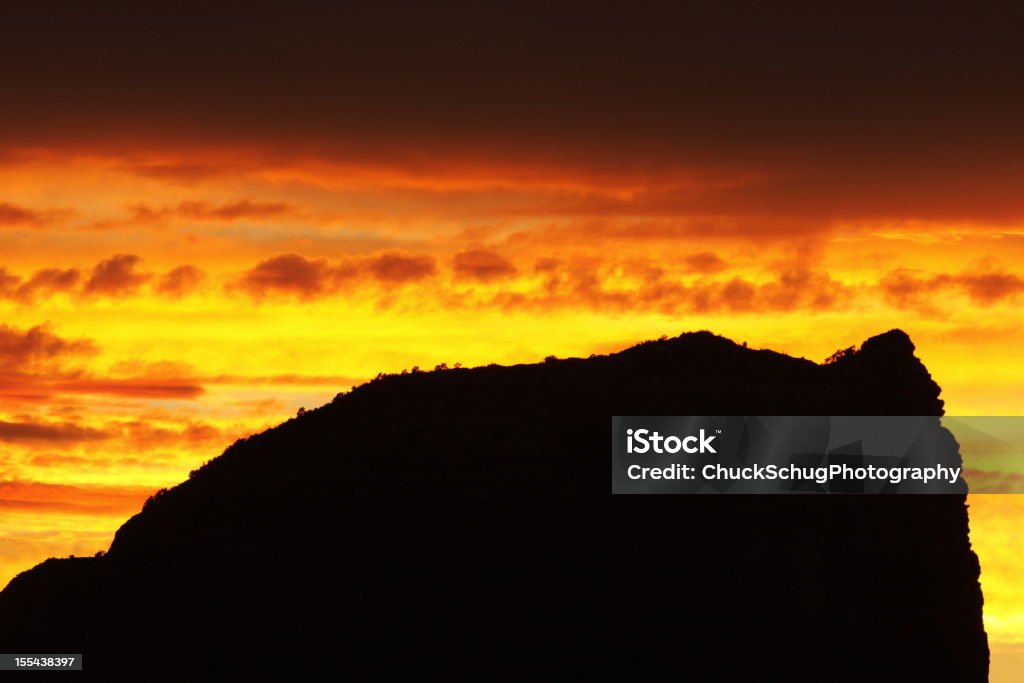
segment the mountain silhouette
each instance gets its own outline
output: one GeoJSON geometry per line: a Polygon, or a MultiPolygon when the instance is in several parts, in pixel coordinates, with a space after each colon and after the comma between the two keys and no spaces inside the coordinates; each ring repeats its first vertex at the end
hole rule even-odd
{"type": "Polygon", "coordinates": [[[894,329],[820,364],[766,350],[754,350],[704,331],[645,343],[608,356],[382,376],[265,432],[238,441],[174,488],[155,496],[119,529],[108,552],[94,558],[51,559],[16,577],[0,595],[0,641],[8,652],[83,652],[86,672],[141,678],[226,675],[265,666],[331,671],[363,678],[391,678],[410,669],[419,676],[587,678],[598,672],[630,676],[632,680],[765,681],[986,681],[988,660],[977,558],[970,548],[965,496],[611,496],[608,464],[611,415],[941,415],[940,393],[905,333],[894,329]]]}

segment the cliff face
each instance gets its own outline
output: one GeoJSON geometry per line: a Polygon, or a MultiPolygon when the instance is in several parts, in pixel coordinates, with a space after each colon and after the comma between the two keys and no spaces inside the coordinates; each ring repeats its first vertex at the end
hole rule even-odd
{"type": "Polygon", "coordinates": [[[469,670],[480,676],[522,668],[547,677],[614,668],[642,678],[742,681],[986,680],[988,659],[977,558],[970,549],[964,496],[610,496],[608,417],[618,414],[938,415],[943,409],[938,390],[903,332],[893,331],[866,341],[859,351],[826,365],[745,348],[705,332],[644,344],[610,356],[383,377],[266,432],[238,442],[124,524],[104,558],[48,561],[14,580],[0,596],[0,639],[10,651],[85,652],[86,670],[106,672],[221,667],[227,672],[271,662],[381,676],[410,663],[426,675],[469,670]]]}

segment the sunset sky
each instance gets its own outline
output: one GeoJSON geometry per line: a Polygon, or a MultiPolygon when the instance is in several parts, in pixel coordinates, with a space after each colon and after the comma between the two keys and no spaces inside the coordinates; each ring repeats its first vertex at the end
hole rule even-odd
{"type": "MultiPolygon", "coordinates": [[[[272,425],[382,372],[459,362],[467,366],[616,351],[640,340],[701,329],[817,361],[895,326],[909,332],[953,415],[1024,414],[1024,118],[1017,16],[887,15],[884,22],[830,8],[828,17],[770,7],[741,15],[721,7],[542,10],[468,7],[267,11],[249,8],[169,7],[85,6],[65,10],[5,9],[0,19],[0,585],[45,557],[105,550],[115,529],[157,488],[175,484],[238,437],[272,425]]],[[[976,495],[971,501],[972,540],[982,559],[987,628],[1001,672],[1024,661],[1024,497],[976,495]]]]}

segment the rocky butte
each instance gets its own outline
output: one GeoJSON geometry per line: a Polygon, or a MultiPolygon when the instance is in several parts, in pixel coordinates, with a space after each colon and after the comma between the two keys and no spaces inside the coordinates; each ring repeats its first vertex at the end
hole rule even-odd
{"type": "Polygon", "coordinates": [[[0,642],[6,652],[83,652],[85,671],[104,678],[208,677],[278,667],[302,673],[318,669],[346,676],[389,678],[409,671],[426,678],[467,674],[486,679],[530,675],[545,680],[609,673],[639,680],[752,681],[986,681],[988,660],[977,559],[970,546],[965,496],[612,496],[609,492],[609,417],[613,415],[940,415],[939,388],[917,357],[908,335],[894,329],[825,365],[742,346],[704,331],[641,344],[612,355],[505,367],[495,366],[384,376],[263,433],[240,440],[177,486],[156,496],[122,526],[103,557],[50,560],[16,577],[0,595],[0,642]]]}

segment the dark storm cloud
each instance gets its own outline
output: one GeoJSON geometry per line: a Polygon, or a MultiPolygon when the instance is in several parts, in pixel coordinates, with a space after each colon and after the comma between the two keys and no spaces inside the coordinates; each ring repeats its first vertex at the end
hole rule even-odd
{"type": "MultiPolygon", "coordinates": [[[[250,3],[242,7],[205,4],[69,3],[56,6],[28,2],[6,10],[0,26],[0,74],[8,91],[19,93],[0,110],[0,146],[104,148],[217,144],[259,146],[269,155],[443,165],[460,158],[549,163],[628,174],[640,168],[687,167],[765,171],[772,179],[755,190],[724,190],[710,200],[764,213],[792,213],[794,206],[818,216],[934,212],[943,218],[980,216],[1004,220],[1024,214],[1024,131],[1024,97],[1018,83],[1024,62],[1018,34],[1024,7],[1003,5],[999,11],[900,5],[872,13],[861,4],[776,5],[769,3],[639,3],[604,7],[594,4],[408,4],[399,10],[377,4],[306,8],[250,3]]],[[[211,172],[201,163],[137,163],[141,173],[185,181],[211,172]]],[[[647,200],[655,211],[671,198],[651,195],[647,200]]]]}

